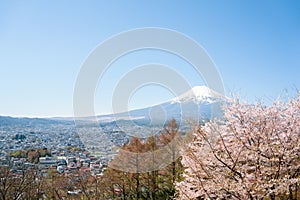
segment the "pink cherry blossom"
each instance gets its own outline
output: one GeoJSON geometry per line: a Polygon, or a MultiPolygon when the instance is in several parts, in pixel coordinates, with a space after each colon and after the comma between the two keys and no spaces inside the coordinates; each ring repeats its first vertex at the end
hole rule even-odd
{"type": "Polygon", "coordinates": [[[259,103],[252,105],[235,101],[228,105],[225,109],[224,119],[211,121],[200,127],[195,127],[194,133],[195,137],[194,141],[190,148],[183,156],[182,162],[186,169],[184,173],[184,180],[175,184],[178,191],[178,199],[194,199],[198,198],[211,199],[274,199],[279,196],[290,199],[296,199],[300,194],[297,194],[299,189],[298,185],[300,180],[300,94],[297,98],[289,101],[285,103],[278,101],[269,106],[265,106],[259,103]]]}

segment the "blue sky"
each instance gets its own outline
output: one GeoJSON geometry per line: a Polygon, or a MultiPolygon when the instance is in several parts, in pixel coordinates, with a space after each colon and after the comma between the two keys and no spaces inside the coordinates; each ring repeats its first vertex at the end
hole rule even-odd
{"type": "MultiPolygon", "coordinates": [[[[262,98],[268,101],[287,94],[295,95],[296,88],[300,89],[300,5],[299,1],[185,1],[180,3],[175,1],[64,1],[0,1],[0,115],[23,116],[72,116],[72,99],[75,80],[82,64],[89,54],[95,47],[106,39],[120,32],[136,28],[147,27],[161,27],[175,30],[187,35],[203,46],[214,61],[223,79],[227,94],[234,93],[239,93],[241,97],[251,102],[262,98]]],[[[204,84],[184,62],[167,54],[156,52],[146,52],[129,55],[114,65],[110,69],[99,83],[95,96],[95,113],[110,113],[111,92],[120,77],[133,66],[149,62],[163,62],[173,67],[189,79],[192,85],[204,84]]],[[[137,91],[130,102],[131,108],[140,107],[158,102],[164,101],[172,97],[171,93],[164,89],[156,86],[150,86],[137,91]]]]}

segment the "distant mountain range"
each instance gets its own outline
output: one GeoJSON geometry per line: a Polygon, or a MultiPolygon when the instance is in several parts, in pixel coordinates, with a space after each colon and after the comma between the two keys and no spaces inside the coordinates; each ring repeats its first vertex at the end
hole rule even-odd
{"type": "Polygon", "coordinates": [[[35,118],[19,117],[1,116],[0,117],[0,127],[3,126],[10,126],[15,125],[27,127],[25,126],[33,126],[40,125],[38,126],[45,125],[53,125],[62,124],[71,125],[73,122],[65,120],[60,120],[44,118],[35,118]]]}
{"type": "MultiPolygon", "coordinates": [[[[161,104],[152,106],[145,108],[133,110],[127,112],[105,115],[98,115],[97,118],[100,124],[110,123],[118,121],[120,122],[133,121],[140,125],[155,125],[173,118],[180,121],[193,120],[208,120],[214,117],[221,117],[223,113],[221,108],[224,103],[228,101],[228,98],[216,92],[205,86],[197,86],[179,96],[161,104]]],[[[5,116],[0,116],[0,126],[7,126],[15,124],[27,126],[33,125],[58,124],[67,124],[69,125],[73,123],[73,118],[69,117],[41,118],[16,118],[5,116]]],[[[88,117],[83,119],[88,122],[90,120],[95,118],[93,117],[88,117]]]]}

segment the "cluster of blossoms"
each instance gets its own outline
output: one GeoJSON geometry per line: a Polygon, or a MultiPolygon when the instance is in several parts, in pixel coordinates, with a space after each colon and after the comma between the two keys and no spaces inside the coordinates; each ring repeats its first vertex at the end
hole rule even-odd
{"type": "Polygon", "coordinates": [[[178,182],[176,186],[179,199],[225,199],[273,199],[280,197],[291,199],[295,199],[299,197],[298,186],[300,179],[300,95],[296,98],[285,103],[277,101],[268,107],[261,104],[252,105],[243,103],[236,101],[229,104],[225,107],[224,119],[217,121],[208,122],[202,127],[197,127],[194,131],[195,139],[189,150],[184,155],[182,159],[182,163],[186,168],[184,175],[184,181],[178,182]]]}

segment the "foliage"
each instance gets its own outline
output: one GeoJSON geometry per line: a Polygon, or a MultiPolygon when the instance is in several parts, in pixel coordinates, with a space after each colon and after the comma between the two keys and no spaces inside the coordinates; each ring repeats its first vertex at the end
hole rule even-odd
{"type": "Polygon", "coordinates": [[[123,147],[124,150],[137,153],[137,159],[123,160],[128,158],[121,153],[114,158],[114,162],[123,163],[125,164],[131,161],[131,166],[136,166],[136,173],[125,172],[112,169],[107,170],[103,177],[109,181],[106,182],[107,188],[112,188],[107,194],[112,198],[116,198],[116,196],[122,199],[173,199],[175,194],[175,182],[180,180],[183,169],[180,160],[175,158],[175,153],[171,151],[176,149],[170,149],[170,155],[172,158],[173,162],[166,167],[161,169],[153,169],[152,171],[144,172],[139,172],[139,167],[144,167],[139,165],[138,159],[139,153],[154,151],[161,147],[161,146],[169,144],[175,136],[181,135],[177,124],[175,120],[171,120],[159,135],[150,137],[143,140],[139,138],[132,137],[129,143],[123,147]]]}
{"type": "Polygon", "coordinates": [[[45,148],[38,148],[36,149],[29,149],[25,151],[22,150],[18,150],[14,152],[10,152],[8,153],[8,157],[23,158],[27,158],[28,161],[32,163],[38,163],[40,157],[51,156],[51,151],[49,149],[45,148]]]}
{"type": "Polygon", "coordinates": [[[37,171],[33,169],[29,169],[25,170],[26,169],[19,170],[16,174],[12,173],[12,172],[8,166],[1,166],[0,169],[0,199],[2,200],[15,199],[39,199],[41,196],[40,190],[41,186],[41,182],[37,181],[36,182],[37,175],[37,171]]]}

